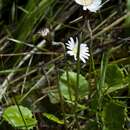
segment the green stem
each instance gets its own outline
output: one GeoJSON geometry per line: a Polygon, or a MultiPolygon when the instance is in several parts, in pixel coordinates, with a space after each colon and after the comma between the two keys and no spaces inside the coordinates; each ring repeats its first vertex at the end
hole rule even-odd
{"type": "Polygon", "coordinates": [[[77,84],[76,82],[77,85],[75,89],[75,116],[77,129],[80,130],[80,128],[78,116],[77,109],[79,97],[79,82],[80,68],[80,57],[79,59],[80,51],[80,41],[78,45],[77,58],[77,67],[76,65],[77,69],[77,84]]]}
{"type": "Polygon", "coordinates": [[[68,89],[70,101],[72,101],[71,91],[70,80],[69,78],[68,65],[66,60],[66,70],[67,82],[68,89]]]}

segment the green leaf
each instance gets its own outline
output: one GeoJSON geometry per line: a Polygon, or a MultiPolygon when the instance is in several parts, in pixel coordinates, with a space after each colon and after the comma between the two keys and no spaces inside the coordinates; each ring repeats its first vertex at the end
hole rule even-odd
{"type": "Polygon", "coordinates": [[[105,83],[105,87],[104,92],[105,90],[107,94],[118,90],[126,87],[126,85],[124,83],[124,74],[122,70],[120,69],[118,65],[114,64],[111,65],[110,64],[107,68],[106,73],[105,83]]]}
{"type": "MultiPolygon", "coordinates": [[[[62,76],[60,78],[59,85],[61,92],[64,97],[65,98],[69,100],[70,100],[70,96],[69,91],[70,88],[71,96],[72,100],[75,100],[75,89],[77,89],[77,73],[72,72],[68,72],[68,75],[69,77],[67,82],[67,76],[65,71],[62,76]]],[[[80,74],[79,77],[79,89],[78,87],[79,91],[78,91],[79,93],[79,98],[84,98],[87,94],[88,96],[88,83],[86,79],[80,74]]]]}
{"type": "Polygon", "coordinates": [[[105,89],[107,90],[106,93],[107,94],[117,91],[123,89],[127,87],[127,84],[116,84],[118,85],[110,86],[112,87],[105,89]]]}
{"type": "Polygon", "coordinates": [[[110,65],[107,67],[106,76],[105,82],[109,85],[111,86],[122,83],[123,81],[124,76],[123,71],[117,66],[119,65],[113,64],[111,65],[110,65]]]}
{"type": "Polygon", "coordinates": [[[123,130],[124,121],[125,115],[125,108],[123,106],[124,104],[123,103],[118,101],[118,102],[111,101],[111,102],[104,106],[102,114],[102,119],[104,126],[103,130],[123,130]]]}
{"type": "Polygon", "coordinates": [[[37,121],[34,117],[33,119],[33,115],[32,113],[28,108],[21,106],[20,105],[18,109],[18,106],[14,105],[15,106],[11,106],[5,109],[3,115],[3,119],[9,123],[11,125],[16,128],[23,129],[29,128],[27,129],[29,130],[34,128],[32,127],[35,127],[37,123],[37,121]]]}
{"type": "Polygon", "coordinates": [[[62,125],[64,124],[64,121],[59,119],[59,118],[52,114],[48,113],[43,113],[43,117],[44,116],[50,120],[62,125]]]}

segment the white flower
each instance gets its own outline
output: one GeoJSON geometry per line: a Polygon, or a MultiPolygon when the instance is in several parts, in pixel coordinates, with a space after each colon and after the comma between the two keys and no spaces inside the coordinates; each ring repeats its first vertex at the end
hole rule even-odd
{"type": "Polygon", "coordinates": [[[87,9],[92,12],[96,12],[98,10],[102,7],[101,2],[102,4],[102,0],[75,0],[76,4],[77,2],[78,4],[83,6],[83,10],[87,10],[87,9]]]}
{"type": "Polygon", "coordinates": [[[87,44],[85,44],[81,43],[81,45],[79,42],[77,37],[76,36],[76,41],[74,41],[74,40],[71,36],[69,41],[68,39],[68,43],[66,43],[67,47],[67,49],[70,49],[67,51],[67,55],[68,54],[75,57],[74,58],[76,61],[77,59],[77,54],[78,48],[78,44],[80,44],[80,52],[79,57],[84,63],[86,63],[86,59],[88,59],[90,55],[89,52],[89,48],[88,50],[87,44]]]}
{"type": "Polygon", "coordinates": [[[43,37],[47,36],[49,32],[50,32],[48,28],[43,28],[45,29],[41,29],[38,33],[43,37]]]}

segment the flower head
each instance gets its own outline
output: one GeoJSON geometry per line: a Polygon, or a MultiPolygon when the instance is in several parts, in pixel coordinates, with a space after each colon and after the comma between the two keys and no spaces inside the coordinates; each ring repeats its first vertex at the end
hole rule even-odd
{"type": "Polygon", "coordinates": [[[47,28],[43,28],[45,29],[41,29],[38,33],[43,37],[45,37],[49,34],[47,33],[50,33],[49,29],[47,28]]]}
{"type": "Polygon", "coordinates": [[[90,55],[89,52],[89,48],[88,50],[87,44],[85,44],[81,43],[81,45],[79,42],[77,37],[76,36],[76,41],[74,41],[74,40],[71,36],[69,41],[68,39],[68,43],[66,43],[67,47],[67,49],[70,49],[67,51],[67,55],[68,54],[75,57],[74,58],[76,61],[77,59],[77,54],[78,48],[78,44],[80,44],[80,52],[79,57],[84,63],[86,63],[86,59],[88,59],[90,55]]]}
{"type": "Polygon", "coordinates": [[[87,9],[92,12],[95,12],[100,9],[102,5],[101,4],[102,0],[75,0],[75,2],[83,6],[83,10],[87,10],[87,9]]]}

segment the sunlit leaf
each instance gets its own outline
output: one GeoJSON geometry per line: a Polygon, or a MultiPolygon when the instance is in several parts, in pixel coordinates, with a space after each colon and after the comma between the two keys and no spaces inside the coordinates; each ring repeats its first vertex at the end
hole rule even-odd
{"type": "Polygon", "coordinates": [[[16,128],[22,129],[26,130],[25,129],[31,130],[29,129],[33,129],[33,127],[35,127],[37,123],[37,121],[34,117],[33,119],[33,115],[32,113],[28,108],[21,106],[17,107],[19,106],[13,105],[15,106],[11,106],[5,109],[3,115],[3,119],[9,123],[11,125],[16,128]]]}

